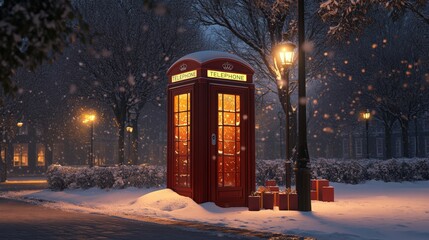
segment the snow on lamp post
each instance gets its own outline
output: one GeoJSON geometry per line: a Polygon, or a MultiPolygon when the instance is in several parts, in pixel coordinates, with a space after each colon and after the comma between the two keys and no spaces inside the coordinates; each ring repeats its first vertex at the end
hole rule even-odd
{"type": "Polygon", "coordinates": [[[92,167],[94,166],[94,151],[93,147],[94,137],[94,123],[96,119],[96,115],[92,113],[88,113],[90,114],[84,114],[83,117],[83,121],[81,121],[85,124],[89,123],[91,128],[90,147],[90,151],[89,166],[92,167]]]}
{"type": "Polygon", "coordinates": [[[290,157],[290,136],[289,132],[290,128],[289,117],[289,103],[290,99],[289,92],[289,70],[293,63],[294,59],[296,45],[291,42],[287,41],[283,41],[275,46],[274,53],[274,62],[276,66],[281,72],[281,78],[282,84],[280,84],[280,88],[286,88],[285,105],[285,116],[285,137],[286,147],[285,156],[286,160],[285,164],[286,180],[286,188],[289,189],[291,188],[291,170],[292,172],[290,157]]]}
{"type": "Polygon", "coordinates": [[[126,128],[126,130],[128,133],[128,164],[131,164],[131,156],[130,158],[131,154],[131,135],[133,131],[133,127],[130,125],[129,124],[126,128]]]}
{"type": "Polygon", "coordinates": [[[371,116],[371,114],[368,108],[366,111],[367,112],[362,113],[362,116],[365,121],[366,135],[366,155],[369,160],[369,130],[368,132],[369,128],[369,120],[371,116]]]}

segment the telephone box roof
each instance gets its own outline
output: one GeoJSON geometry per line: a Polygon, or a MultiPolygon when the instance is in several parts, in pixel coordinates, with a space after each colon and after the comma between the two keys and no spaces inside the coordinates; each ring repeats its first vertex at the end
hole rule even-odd
{"type": "Polygon", "coordinates": [[[189,60],[197,62],[201,65],[203,65],[206,63],[216,60],[233,60],[240,63],[248,68],[252,72],[254,72],[254,70],[250,64],[245,61],[245,60],[238,56],[230,53],[220,51],[206,50],[205,51],[201,51],[192,53],[184,56],[178,60],[173,64],[172,65],[168,71],[168,72],[178,63],[187,60],[189,60]]]}

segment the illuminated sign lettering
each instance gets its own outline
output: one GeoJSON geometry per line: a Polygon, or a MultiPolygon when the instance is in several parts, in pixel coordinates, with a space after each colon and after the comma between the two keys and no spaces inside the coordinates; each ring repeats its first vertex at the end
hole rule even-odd
{"type": "Polygon", "coordinates": [[[194,71],[190,71],[182,73],[175,75],[172,76],[171,80],[173,83],[185,80],[190,79],[197,77],[197,70],[192,70],[194,71]]]}
{"type": "Polygon", "coordinates": [[[247,81],[247,77],[246,74],[242,74],[226,72],[210,70],[207,70],[207,76],[210,78],[224,79],[228,80],[239,81],[247,81]]]}

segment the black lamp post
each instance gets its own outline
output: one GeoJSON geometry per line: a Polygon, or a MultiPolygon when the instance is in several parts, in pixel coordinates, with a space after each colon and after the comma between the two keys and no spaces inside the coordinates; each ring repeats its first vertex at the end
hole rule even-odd
{"type": "Polygon", "coordinates": [[[85,114],[84,117],[83,123],[90,123],[91,130],[90,145],[90,153],[89,162],[89,166],[92,167],[94,166],[94,149],[93,145],[94,139],[94,124],[96,117],[96,115],[94,114],[85,114]]]}
{"type": "Polygon", "coordinates": [[[290,157],[290,135],[289,130],[290,126],[289,109],[290,102],[289,89],[289,70],[292,65],[294,60],[294,56],[296,45],[288,41],[283,41],[275,46],[274,53],[275,54],[274,61],[278,69],[280,69],[281,75],[282,84],[280,84],[280,88],[286,88],[285,105],[286,110],[285,113],[285,137],[286,147],[285,156],[286,160],[285,164],[286,180],[286,188],[289,189],[291,188],[291,170],[292,172],[290,157]]]}
{"type": "Polygon", "coordinates": [[[282,132],[282,125],[283,127],[282,118],[282,112],[280,111],[278,111],[279,127],[279,144],[280,154],[280,158],[284,157],[283,156],[283,151],[282,142],[283,142],[282,135],[283,137],[282,132]]]}
{"type": "Polygon", "coordinates": [[[304,0],[298,0],[298,147],[298,158],[295,165],[296,187],[298,198],[298,210],[303,211],[311,211],[310,179],[310,171],[308,164],[310,160],[307,145],[306,109],[306,103],[305,58],[305,53],[303,47],[305,40],[304,17],[304,0]]]}
{"type": "Polygon", "coordinates": [[[369,120],[371,116],[371,114],[368,108],[362,115],[365,120],[366,132],[366,156],[368,160],[369,158],[369,120]]]}
{"type": "Polygon", "coordinates": [[[132,128],[131,124],[126,127],[126,131],[128,132],[128,164],[131,164],[132,163],[131,152],[131,135],[133,131],[133,126],[132,128]]]}

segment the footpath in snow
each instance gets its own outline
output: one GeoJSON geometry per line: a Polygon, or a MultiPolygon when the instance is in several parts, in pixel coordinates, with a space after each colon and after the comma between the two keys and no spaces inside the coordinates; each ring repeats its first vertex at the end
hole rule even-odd
{"type": "Polygon", "coordinates": [[[187,197],[183,197],[168,189],[142,189],[132,188],[117,190],[103,190],[95,188],[87,190],[68,190],[57,192],[49,190],[22,191],[1,193],[2,196],[12,198],[31,198],[45,200],[44,206],[66,210],[92,212],[124,217],[153,217],[176,220],[184,220],[252,230],[274,232],[315,237],[319,239],[429,239],[429,181],[419,182],[389,183],[371,181],[364,184],[354,185],[331,183],[335,188],[335,202],[326,202],[312,201],[312,212],[265,210],[254,212],[247,211],[247,208],[221,208],[211,203],[197,204],[187,197]]]}

